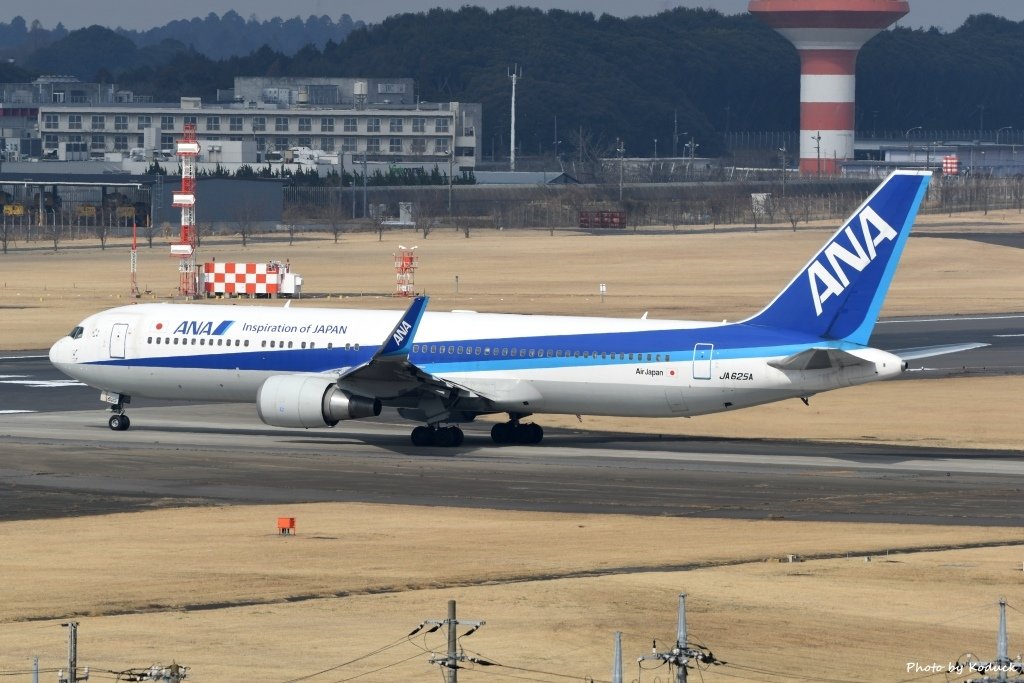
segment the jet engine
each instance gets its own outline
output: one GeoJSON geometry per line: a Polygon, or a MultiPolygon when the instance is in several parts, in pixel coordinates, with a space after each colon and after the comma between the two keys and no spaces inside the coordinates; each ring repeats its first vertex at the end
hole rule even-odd
{"type": "Polygon", "coordinates": [[[316,428],[335,425],[342,420],[356,419],[376,416],[381,413],[381,403],[379,399],[355,395],[339,389],[335,383],[321,377],[297,375],[279,375],[268,378],[259,389],[256,404],[259,417],[267,425],[292,428],[316,428]]]}

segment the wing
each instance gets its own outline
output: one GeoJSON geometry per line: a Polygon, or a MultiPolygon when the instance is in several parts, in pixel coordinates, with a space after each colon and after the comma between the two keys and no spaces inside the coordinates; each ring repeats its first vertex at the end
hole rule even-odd
{"type": "Polygon", "coordinates": [[[340,369],[336,380],[338,387],[356,394],[380,399],[384,404],[402,409],[404,414],[411,410],[410,418],[425,421],[471,419],[468,414],[462,416],[456,408],[456,403],[472,401],[481,397],[429,373],[409,361],[409,356],[415,335],[428,303],[428,297],[420,296],[415,298],[383,343],[368,361],[358,366],[340,369]]]}

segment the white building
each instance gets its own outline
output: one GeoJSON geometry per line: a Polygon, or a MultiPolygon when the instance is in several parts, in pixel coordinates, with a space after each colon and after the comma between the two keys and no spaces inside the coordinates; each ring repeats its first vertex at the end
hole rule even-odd
{"type": "Polygon", "coordinates": [[[435,163],[443,167],[451,163],[455,172],[474,169],[481,154],[478,139],[482,115],[481,104],[414,102],[411,79],[261,79],[239,78],[222,102],[207,104],[196,98],[183,98],[177,103],[140,102],[129,93],[108,88],[113,97],[38,102],[38,125],[44,154],[56,157],[58,150],[84,146],[92,159],[110,158],[113,153],[129,154],[140,149],[148,158],[172,151],[186,124],[194,124],[202,149],[226,151],[222,142],[251,142],[238,148],[244,151],[255,148],[258,159],[240,159],[247,163],[264,162],[294,147],[308,148],[326,155],[350,155],[353,160],[416,164],[435,163]]]}

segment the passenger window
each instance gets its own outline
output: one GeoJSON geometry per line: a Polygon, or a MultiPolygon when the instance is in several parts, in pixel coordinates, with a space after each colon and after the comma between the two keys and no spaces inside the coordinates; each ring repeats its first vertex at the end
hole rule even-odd
{"type": "Polygon", "coordinates": [[[333,349],[333,343],[331,342],[329,342],[327,347],[329,351],[333,349]]]}
{"type": "Polygon", "coordinates": [[[430,353],[432,354],[436,353],[436,345],[430,345],[430,353]]]}
{"type": "Polygon", "coordinates": [[[657,354],[655,360],[660,362],[661,360],[661,354],[657,354]]]}
{"type": "Polygon", "coordinates": [[[457,349],[457,353],[461,355],[462,354],[464,353],[464,347],[462,346],[458,346],[457,349]]]}
{"type": "Polygon", "coordinates": [[[449,345],[448,348],[448,353],[450,354],[454,354],[455,352],[455,347],[451,345],[449,345]]]}
{"type": "Polygon", "coordinates": [[[273,340],[269,341],[271,349],[276,347],[276,342],[273,340]]]}
{"type": "Polygon", "coordinates": [[[647,356],[647,360],[649,363],[652,359],[652,354],[648,353],[647,356]]]}
{"type": "Polygon", "coordinates": [[[535,350],[533,349],[529,349],[528,353],[528,357],[532,358],[535,357],[535,350]]]}
{"type": "Polygon", "coordinates": [[[310,342],[309,347],[310,349],[314,349],[315,347],[315,342],[310,342]]]}
{"type": "Polygon", "coordinates": [[[563,356],[563,352],[561,349],[557,349],[559,350],[556,350],[556,357],[561,357],[563,356]]]}
{"type": "Polygon", "coordinates": [[[157,337],[155,340],[156,345],[161,343],[161,338],[157,337]]]}
{"type": "Polygon", "coordinates": [[[148,337],[147,340],[147,344],[151,344],[153,340],[152,337],[148,337]]]}
{"type": "Polygon", "coordinates": [[[305,349],[306,347],[306,342],[302,342],[301,344],[301,348],[305,349]]]}
{"type": "Polygon", "coordinates": [[[415,343],[412,347],[413,354],[414,353],[418,353],[419,351],[419,346],[416,344],[415,343]]]}
{"type": "MultiPolygon", "coordinates": [[[[244,342],[244,346],[247,347],[249,346],[249,340],[245,340],[244,342]]],[[[235,340],[235,346],[239,346],[239,341],[241,340],[235,340]]]]}
{"type": "Polygon", "coordinates": [[[359,351],[360,345],[357,343],[353,345],[353,350],[355,351],[359,351]]]}
{"type": "Polygon", "coordinates": [[[670,357],[667,353],[665,356],[665,360],[666,362],[670,361],[670,357]]]}

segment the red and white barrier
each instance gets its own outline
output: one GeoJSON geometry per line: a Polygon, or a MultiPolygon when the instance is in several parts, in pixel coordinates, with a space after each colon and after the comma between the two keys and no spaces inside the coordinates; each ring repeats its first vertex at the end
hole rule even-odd
{"type": "Polygon", "coordinates": [[[204,288],[207,296],[219,295],[275,295],[279,293],[283,274],[287,269],[276,263],[253,263],[207,262],[204,266],[204,288]]]}

